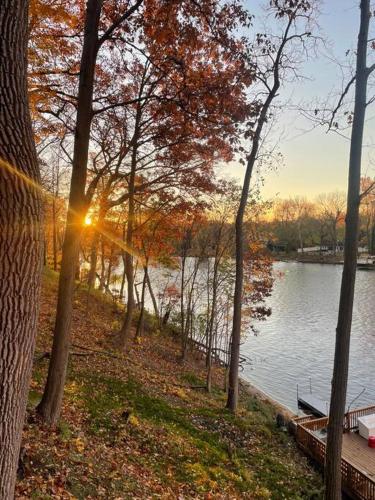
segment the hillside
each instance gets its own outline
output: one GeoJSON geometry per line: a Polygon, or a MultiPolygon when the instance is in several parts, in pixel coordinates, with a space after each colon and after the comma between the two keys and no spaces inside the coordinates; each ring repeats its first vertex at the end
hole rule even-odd
{"type": "Polygon", "coordinates": [[[192,353],[184,366],[178,362],[178,345],[172,337],[149,328],[149,333],[138,342],[131,345],[127,354],[123,355],[114,350],[112,338],[121,318],[121,311],[107,299],[97,294],[88,295],[84,288],[77,288],[74,305],[73,344],[61,423],[54,432],[44,428],[35,416],[34,408],[40,398],[47,369],[54,315],[57,278],[51,271],[45,273],[41,307],[39,332],[27,421],[24,432],[16,499],[143,499],[152,498],[175,499],[201,498],[206,499],[267,498],[306,499],[321,498],[321,479],[299,452],[291,438],[276,427],[272,407],[243,392],[240,412],[235,417],[224,409],[225,395],[221,388],[223,375],[220,368],[215,368],[215,388],[211,396],[203,390],[204,365],[198,353],[192,353]]]}

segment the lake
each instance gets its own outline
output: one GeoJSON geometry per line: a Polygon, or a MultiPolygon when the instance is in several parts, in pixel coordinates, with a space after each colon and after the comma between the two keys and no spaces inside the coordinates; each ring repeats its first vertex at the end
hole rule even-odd
{"type": "MultiPolygon", "coordinates": [[[[251,364],[245,366],[241,376],[292,410],[297,411],[297,383],[301,392],[309,391],[310,377],[313,393],[328,402],[330,394],[330,383],[332,374],[335,338],[342,265],[307,264],[288,262],[276,262],[273,268],[277,275],[272,296],[267,300],[272,309],[272,316],[258,325],[259,335],[248,335],[242,346],[242,352],[251,359],[251,364]]],[[[347,405],[365,389],[364,393],[353,402],[352,408],[375,403],[375,272],[359,270],[357,274],[352,333],[347,405]]]]}

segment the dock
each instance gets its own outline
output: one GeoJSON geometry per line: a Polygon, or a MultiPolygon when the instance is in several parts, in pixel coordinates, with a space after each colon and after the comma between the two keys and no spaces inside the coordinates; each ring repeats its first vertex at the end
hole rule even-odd
{"type": "Polygon", "coordinates": [[[329,409],[329,405],[327,402],[320,399],[316,397],[311,393],[302,394],[297,397],[298,401],[298,405],[302,408],[307,410],[311,412],[314,416],[319,417],[324,417],[328,416],[329,409]]]}
{"type": "MultiPolygon", "coordinates": [[[[358,418],[362,416],[375,414],[375,405],[350,411],[345,414],[343,425],[343,439],[341,463],[342,484],[343,490],[350,498],[364,500],[375,500],[375,449],[369,448],[366,439],[362,438],[358,433],[358,418]]],[[[302,450],[319,464],[324,467],[325,463],[326,445],[326,434],[328,423],[328,417],[323,417],[317,419],[311,416],[304,416],[302,417],[297,417],[294,421],[296,425],[296,439],[299,446],[302,450]]]]}

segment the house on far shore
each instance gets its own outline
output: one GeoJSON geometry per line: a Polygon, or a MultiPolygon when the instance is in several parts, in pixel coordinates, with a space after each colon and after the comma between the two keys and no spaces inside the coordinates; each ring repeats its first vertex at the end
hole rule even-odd
{"type": "Polygon", "coordinates": [[[273,253],[285,253],[289,251],[288,244],[288,242],[279,242],[268,241],[266,246],[269,251],[273,253]]]}

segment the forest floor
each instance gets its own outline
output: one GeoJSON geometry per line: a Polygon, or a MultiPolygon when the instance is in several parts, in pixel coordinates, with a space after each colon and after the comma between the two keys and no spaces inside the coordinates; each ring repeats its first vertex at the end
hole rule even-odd
{"type": "Polygon", "coordinates": [[[49,270],[44,277],[39,330],[27,419],[23,436],[20,471],[16,499],[193,499],[317,499],[321,498],[322,484],[320,476],[300,453],[290,436],[276,427],[273,407],[245,393],[241,394],[241,407],[236,417],[224,409],[225,395],[222,389],[222,368],[214,367],[214,391],[209,396],[204,389],[204,364],[198,353],[191,353],[184,364],[179,363],[179,345],[171,336],[151,328],[138,343],[132,341],[125,356],[113,348],[113,333],[119,326],[122,313],[112,302],[96,293],[89,295],[84,288],[77,288],[74,301],[73,342],[61,421],[55,430],[47,429],[35,416],[35,407],[40,399],[49,361],[42,355],[50,350],[56,300],[57,276],[49,270]]]}

